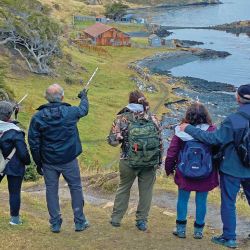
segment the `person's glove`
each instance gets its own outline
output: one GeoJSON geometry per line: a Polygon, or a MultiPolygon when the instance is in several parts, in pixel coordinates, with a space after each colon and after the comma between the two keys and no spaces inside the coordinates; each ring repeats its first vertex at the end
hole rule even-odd
{"type": "Polygon", "coordinates": [[[36,169],[38,174],[42,176],[44,175],[43,172],[43,170],[41,166],[37,166],[37,168],[36,169]]]}
{"type": "Polygon", "coordinates": [[[87,89],[84,89],[78,94],[78,98],[83,99],[81,98],[86,99],[87,98],[88,90],[87,89]]]}

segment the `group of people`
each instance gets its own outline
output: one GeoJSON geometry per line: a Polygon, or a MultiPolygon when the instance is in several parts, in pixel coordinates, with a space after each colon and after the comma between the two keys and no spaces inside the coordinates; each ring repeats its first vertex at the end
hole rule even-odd
{"type": "MultiPolygon", "coordinates": [[[[214,124],[205,106],[197,102],[188,107],[184,118],[180,125],[175,128],[175,132],[167,152],[165,163],[166,176],[174,175],[175,182],[178,188],[176,227],[172,233],[179,238],[186,238],[186,229],[189,197],[192,191],[196,192],[196,213],[194,225],[194,239],[202,239],[207,209],[208,192],[219,186],[221,191],[221,215],[223,226],[223,234],[212,238],[212,242],[232,248],[237,248],[236,235],[236,199],[241,185],[250,206],[250,169],[237,151],[237,147],[243,140],[247,140],[250,120],[250,84],[240,86],[236,93],[236,99],[239,104],[239,110],[226,118],[218,129],[214,124]]],[[[46,188],[46,199],[50,218],[51,232],[60,233],[62,222],[58,192],[60,175],[62,175],[68,184],[70,190],[74,215],[75,231],[82,231],[90,227],[83,211],[84,203],[80,172],[77,158],[82,152],[82,148],[77,125],[78,120],[88,114],[89,106],[86,89],[79,93],[80,103],[78,107],[63,102],[64,91],[60,85],[54,84],[47,88],[45,95],[48,103],[39,107],[37,112],[32,118],[29,129],[28,136],[29,147],[39,174],[44,176],[46,188]]],[[[113,227],[119,227],[128,207],[131,188],[136,178],[138,179],[139,201],[136,213],[136,227],[141,231],[147,231],[147,220],[151,204],[157,169],[162,165],[162,145],[160,124],[155,115],[150,112],[149,104],[144,95],[139,91],[130,92],[128,105],[119,112],[113,124],[108,137],[108,143],[113,146],[121,145],[121,151],[119,167],[120,173],[120,182],[116,195],[110,222],[113,227]]],[[[14,108],[9,102],[0,101],[0,147],[3,157],[8,161],[0,176],[0,182],[7,175],[10,200],[10,225],[17,225],[22,224],[19,214],[21,200],[20,196],[22,182],[25,171],[25,165],[30,165],[30,156],[26,145],[24,132],[10,119],[14,108]]]]}

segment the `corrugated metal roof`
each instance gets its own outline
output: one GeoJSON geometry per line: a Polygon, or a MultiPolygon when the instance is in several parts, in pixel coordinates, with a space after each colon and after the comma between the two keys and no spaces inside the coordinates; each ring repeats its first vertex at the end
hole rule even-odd
{"type": "Polygon", "coordinates": [[[105,32],[113,28],[113,27],[100,23],[97,23],[85,29],[84,32],[88,34],[93,37],[96,37],[105,32]]]}

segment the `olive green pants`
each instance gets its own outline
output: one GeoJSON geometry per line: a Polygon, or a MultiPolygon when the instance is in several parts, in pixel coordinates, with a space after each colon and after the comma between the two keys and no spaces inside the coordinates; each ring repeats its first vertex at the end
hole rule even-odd
{"type": "Polygon", "coordinates": [[[155,182],[156,176],[156,171],[154,168],[146,169],[133,169],[129,167],[127,160],[121,160],[119,165],[120,173],[120,183],[118,188],[116,194],[113,210],[111,218],[113,222],[118,223],[121,221],[128,208],[128,206],[130,195],[130,191],[133,184],[137,176],[138,177],[139,199],[139,203],[137,209],[136,216],[136,220],[143,220],[147,221],[148,214],[150,209],[152,199],[153,187],[155,182]]]}

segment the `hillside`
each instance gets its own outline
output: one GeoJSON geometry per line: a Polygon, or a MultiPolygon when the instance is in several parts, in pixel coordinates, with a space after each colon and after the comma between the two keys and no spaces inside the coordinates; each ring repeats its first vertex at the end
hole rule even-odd
{"type": "MultiPolygon", "coordinates": [[[[106,142],[106,138],[113,120],[116,114],[127,102],[129,92],[137,87],[131,80],[131,76],[137,74],[128,68],[128,64],[136,60],[152,55],[157,52],[166,50],[164,49],[146,49],[141,46],[118,48],[120,47],[108,47],[100,49],[97,48],[92,50],[85,48],[80,49],[68,43],[68,37],[75,34],[78,30],[70,29],[67,35],[60,37],[61,53],[50,65],[54,72],[53,75],[43,75],[33,74],[29,72],[25,62],[20,55],[5,45],[0,47],[0,63],[4,65],[5,77],[4,81],[8,88],[15,94],[16,100],[20,100],[27,92],[29,95],[22,105],[19,119],[24,129],[28,128],[31,117],[39,106],[44,103],[43,93],[47,86],[55,82],[60,83],[65,89],[65,101],[75,105],[79,103],[77,96],[78,92],[84,87],[80,83],[81,81],[86,82],[96,67],[100,69],[89,90],[90,110],[88,117],[80,121],[79,128],[82,141],[84,145],[84,153],[80,158],[80,162],[83,169],[94,170],[102,168],[106,166],[111,167],[109,163],[117,160],[118,149],[111,148],[106,142]]],[[[153,108],[166,94],[161,92],[163,79],[158,79],[156,76],[153,80],[160,91],[154,94],[147,94],[153,108]]],[[[127,31],[135,26],[123,26],[127,31]]],[[[29,0],[25,0],[28,7],[29,0]]],[[[10,0],[4,0],[6,4],[10,0]]],[[[63,16],[65,12],[59,12],[63,16]]]]}
{"type": "MultiPolygon", "coordinates": [[[[87,1],[71,0],[66,1],[62,0],[39,0],[44,4],[50,7],[52,10],[51,16],[59,20],[64,23],[70,22],[73,14],[90,15],[97,15],[105,13],[105,5],[114,2],[113,0],[102,0],[102,5],[93,5],[87,4],[87,1]]],[[[173,6],[175,5],[180,6],[178,5],[201,4],[210,4],[219,3],[219,0],[128,0],[126,1],[122,1],[123,3],[128,5],[132,8],[161,5],[169,5],[173,6]]]]}

